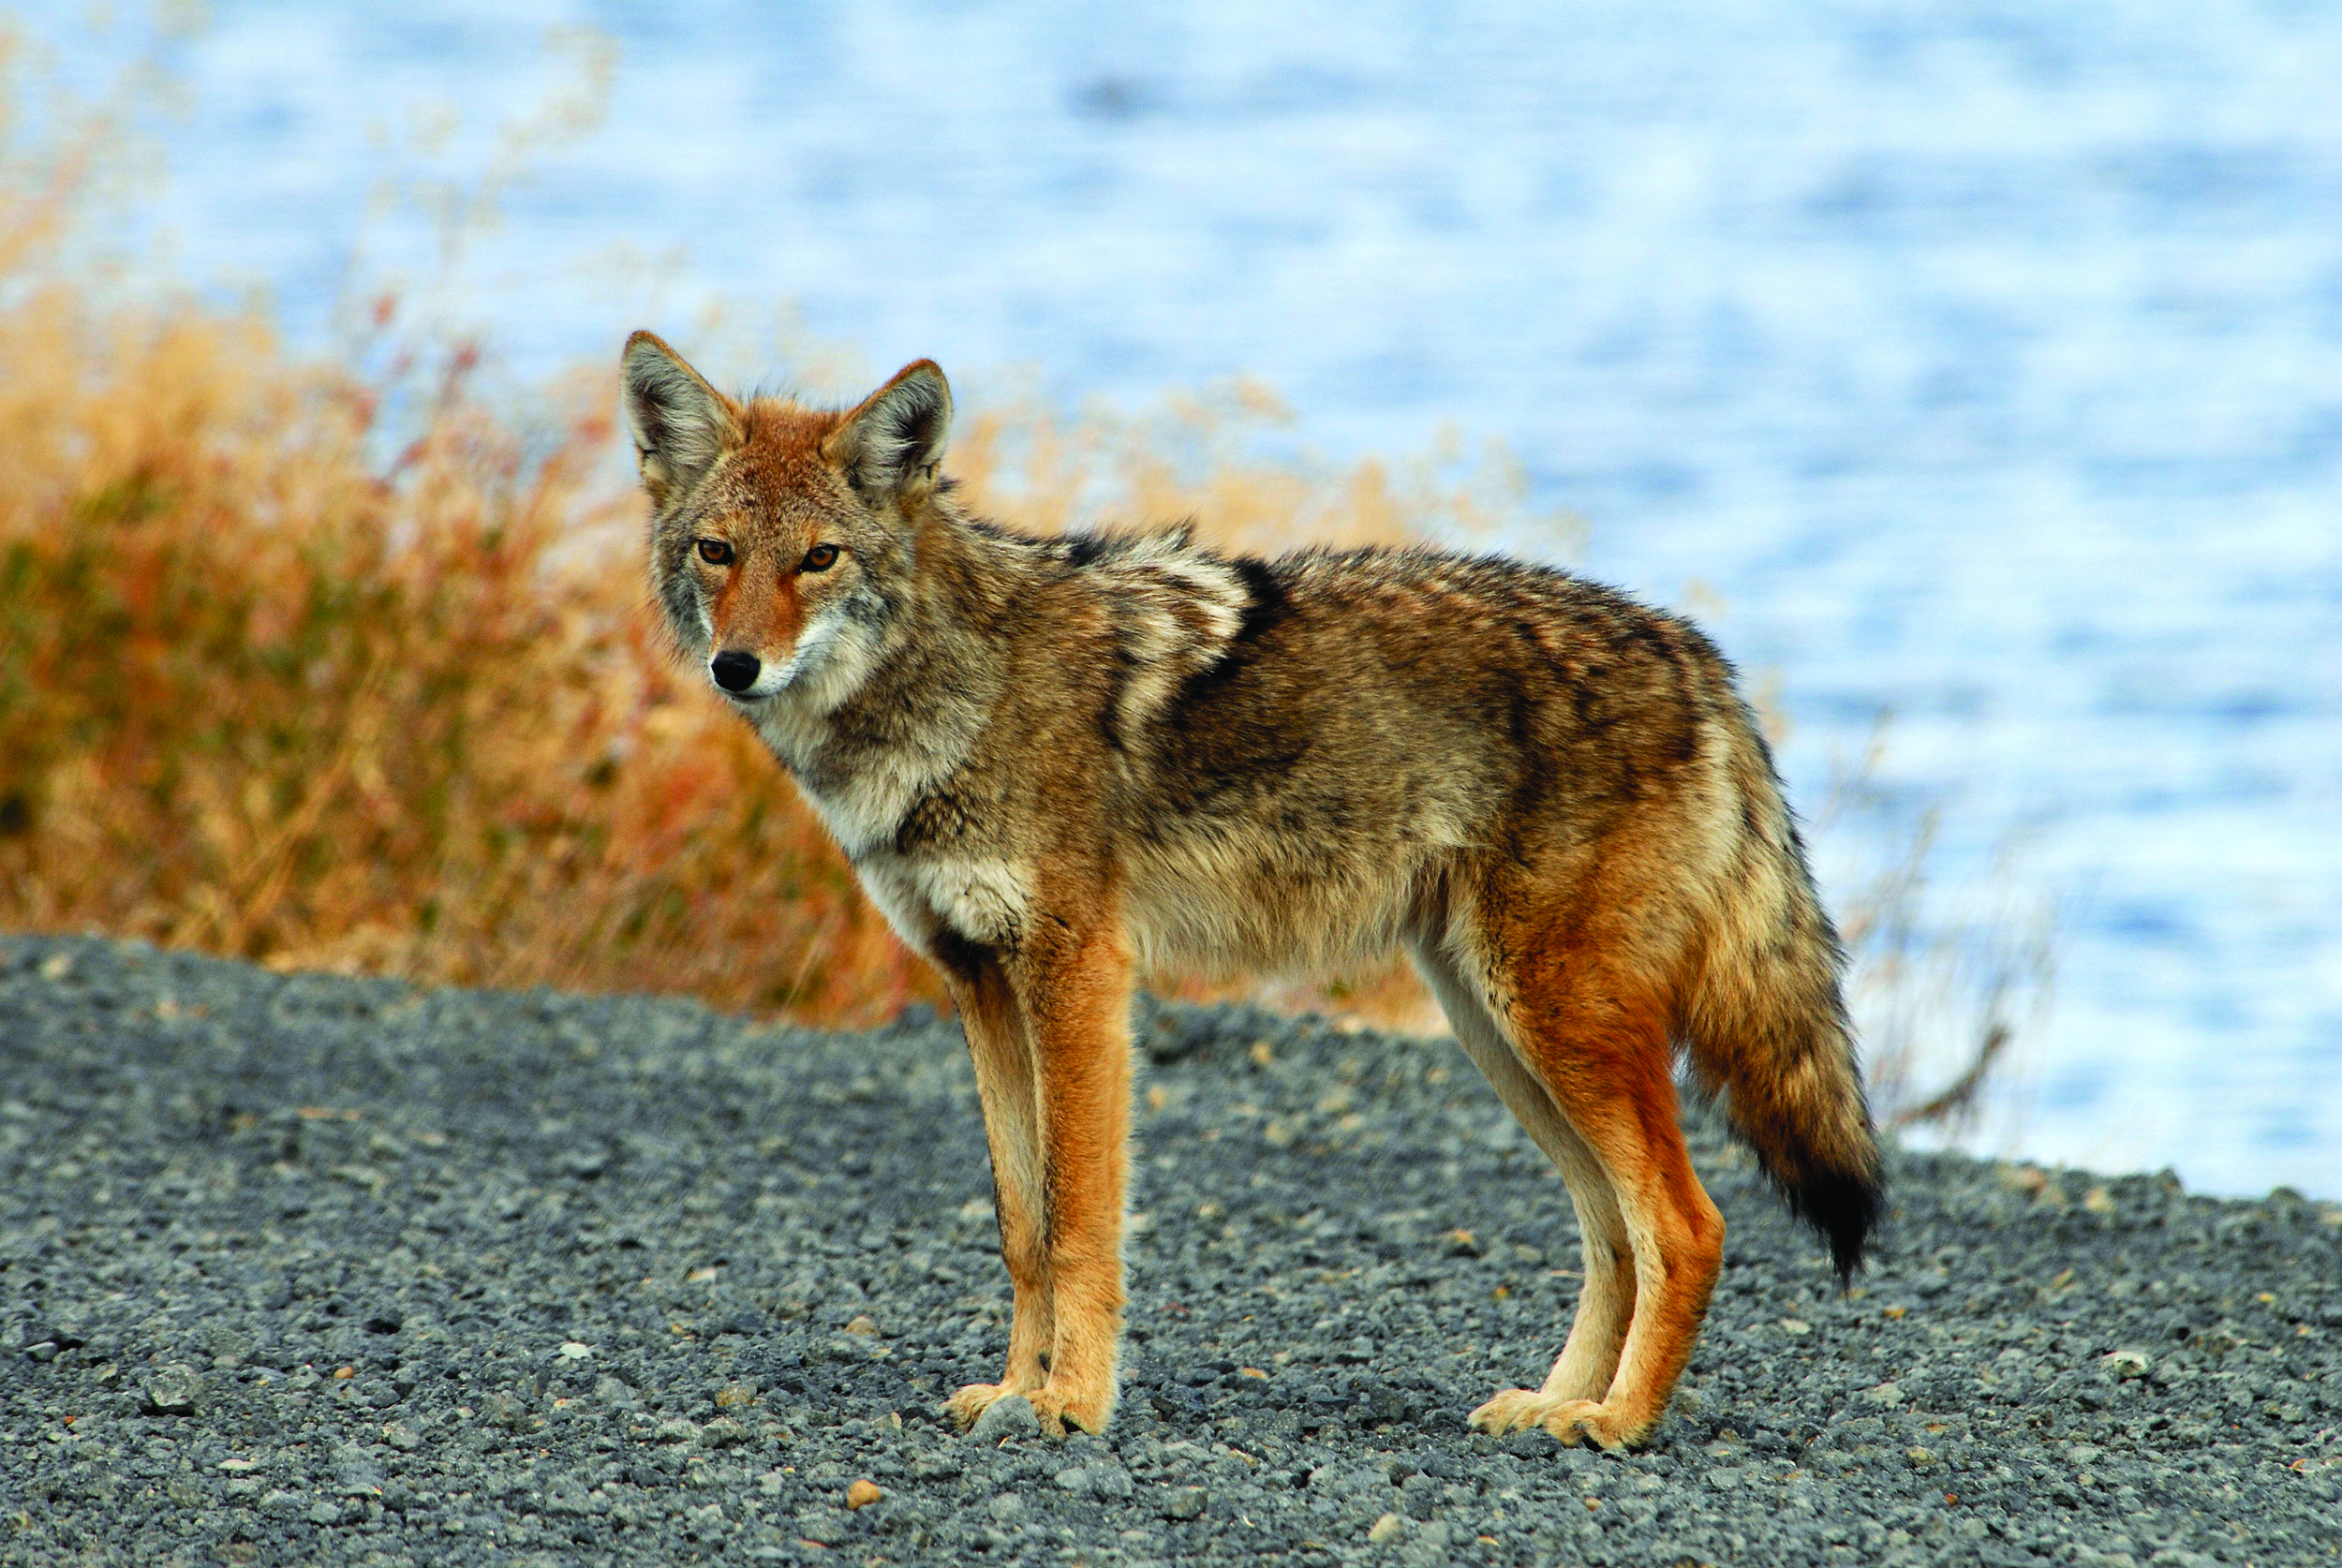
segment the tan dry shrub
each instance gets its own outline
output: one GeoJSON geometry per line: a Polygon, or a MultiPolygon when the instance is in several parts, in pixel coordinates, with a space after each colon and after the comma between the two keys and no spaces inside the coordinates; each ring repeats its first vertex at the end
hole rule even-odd
{"type": "Polygon", "coordinates": [[[556,547],[616,504],[592,479],[612,433],[601,412],[571,412],[541,450],[464,394],[460,371],[439,389],[419,437],[386,466],[369,445],[379,390],[285,357],[260,323],[179,302],[152,312],[91,310],[54,285],[0,315],[0,358],[17,371],[0,393],[10,460],[0,467],[0,922],[18,926],[90,927],[274,962],[376,969],[423,979],[691,989],[721,1003],[867,1018],[903,999],[917,977],[857,900],[820,833],[756,747],[673,671],[658,647],[631,564],[602,551],[567,563],[556,547]]]}

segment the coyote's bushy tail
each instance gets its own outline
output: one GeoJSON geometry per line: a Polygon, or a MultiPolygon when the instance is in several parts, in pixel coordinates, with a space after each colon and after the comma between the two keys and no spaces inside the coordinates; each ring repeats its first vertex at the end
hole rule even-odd
{"type": "Polygon", "coordinates": [[[1722,1092],[1732,1126],[1798,1216],[1827,1236],[1842,1284],[1858,1265],[1883,1203],[1880,1161],[1841,989],[1844,950],[1821,904],[1769,758],[1752,729],[1738,781],[1745,792],[1744,837],[1715,899],[1682,1023],[1695,1073],[1707,1087],[1722,1092]]]}

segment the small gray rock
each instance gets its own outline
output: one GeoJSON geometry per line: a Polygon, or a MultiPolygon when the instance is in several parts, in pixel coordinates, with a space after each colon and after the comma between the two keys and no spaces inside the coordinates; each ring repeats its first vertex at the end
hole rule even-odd
{"type": "Polygon", "coordinates": [[[609,1163],[609,1156],[606,1150],[597,1147],[586,1146],[571,1149],[560,1156],[559,1164],[564,1173],[579,1180],[591,1180],[602,1175],[609,1163]]]}
{"type": "Polygon", "coordinates": [[[169,1414],[192,1414],[197,1408],[203,1390],[202,1379],[193,1367],[182,1363],[170,1363],[160,1367],[147,1383],[145,1393],[147,1408],[154,1413],[169,1414]]]}
{"type": "Polygon", "coordinates": [[[1008,1396],[996,1401],[986,1409],[971,1428],[970,1436],[986,1442],[998,1442],[1007,1438],[1037,1435],[1040,1430],[1038,1417],[1028,1400],[1018,1396],[1008,1396]]]}
{"type": "Polygon", "coordinates": [[[912,1460],[912,1472],[915,1480],[933,1481],[954,1477],[962,1473],[964,1464],[959,1456],[948,1449],[923,1455],[912,1460]]]}
{"type": "Polygon", "coordinates": [[[379,1497],[385,1483],[385,1476],[380,1469],[369,1461],[360,1458],[338,1461],[335,1466],[335,1487],[339,1495],[347,1497],[379,1497]]]}
{"type": "Polygon", "coordinates": [[[519,1397],[506,1390],[496,1390],[487,1395],[481,1407],[481,1417],[488,1424],[516,1431],[528,1424],[528,1406],[519,1397]]]}
{"type": "Polygon", "coordinates": [[[1110,1462],[1099,1463],[1060,1471],[1054,1478],[1057,1486],[1069,1492],[1110,1500],[1127,1499],[1134,1495],[1134,1486],[1128,1472],[1120,1465],[1110,1462]]]}
{"type": "Polygon", "coordinates": [[[1164,1517],[1177,1520],[1188,1520],[1202,1516],[1208,1504],[1208,1493],[1205,1488],[1196,1487],[1175,1488],[1162,1500],[1160,1510],[1164,1517]]]}
{"type": "Polygon", "coordinates": [[[232,1366],[249,1359],[258,1348],[255,1337],[230,1324],[216,1324],[205,1327],[201,1336],[204,1345],[215,1357],[224,1358],[228,1365],[232,1366]]]}

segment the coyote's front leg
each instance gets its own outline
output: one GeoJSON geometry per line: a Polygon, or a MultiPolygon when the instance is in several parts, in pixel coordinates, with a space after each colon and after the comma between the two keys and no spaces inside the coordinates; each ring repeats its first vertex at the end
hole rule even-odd
{"type": "Polygon", "coordinates": [[[1034,1394],[1047,1379],[1044,1362],[1054,1336],[1040,1121],[1040,1084],[1029,1031],[1006,976],[992,959],[972,959],[950,968],[953,989],[974,1066],[993,1172],[1002,1255],[1013,1284],[1013,1314],[1006,1372],[1001,1383],[964,1386],[949,1401],[948,1409],[964,1429],[1002,1396],[1034,1394]]]}
{"type": "Polygon", "coordinates": [[[1131,963],[1119,928],[1103,920],[1086,931],[1073,930],[1039,952],[1017,981],[1039,1077],[1049,1298],[1054,1321],[1047,1382],[1030,1397],[1045,1429],[1057,1433],[1067,1423],[1103,1433],[1114,1410],[1124,1293],[1121,1244],[1128,1178],[1131,963]]]}

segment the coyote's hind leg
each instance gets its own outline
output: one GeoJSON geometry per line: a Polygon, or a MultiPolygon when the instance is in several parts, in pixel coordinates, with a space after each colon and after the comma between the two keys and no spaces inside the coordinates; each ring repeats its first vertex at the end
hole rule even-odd
{"type": "Polygon", "coordinates": [[[1600,1401],[1613,1380],[1635,1306],[1637,1286],[1629,1237],[1607,1173],[1560,1111],[1542,1081],[1522,1064],[1484,1001],[1482,989],[1449,953],[1427,941],[1415,949],[1416,966],[1442,1006],[1465,1051],[1564,1178],[1580,1230],[1584,1269],[1576,1313],[1564,1349],[1540,1389],[1502,1391],[1474,1414],[1475,1425],[1498,1432],[1534,1423],[1534,1411],[1559,1401],[1600,1401]]]}
{"type": "Polygon", "coordinates": [[[1490,1003],[1519,1056],[1537,1078],[1601,1170],[1623,1223],[1635,1278],[1630,1321],[1609,1386],[1598,1397],[1580,1392],[1587,1362],[1573,1363],[1566,1348],[1546,1387],[1534,1394],[1504,1393],[1474,1414],[1474,1425],[1494,1431],[1535,1424],[1566,1443],[1586,1438],[1608,1449],[1640,1443],[1657,1425],[1691,1354],[1722,1263],[1723,1220],[1691,1167],[1679,1125],[1667,1010],[1649,985],[1566,931],[1552,930],[1502,945],[1519,958],[1491,980],[1490,1003]]]}

